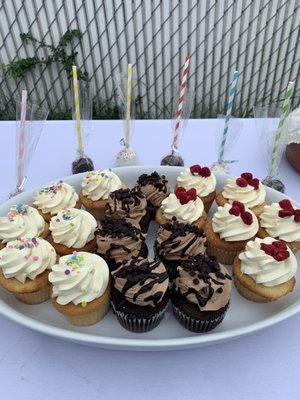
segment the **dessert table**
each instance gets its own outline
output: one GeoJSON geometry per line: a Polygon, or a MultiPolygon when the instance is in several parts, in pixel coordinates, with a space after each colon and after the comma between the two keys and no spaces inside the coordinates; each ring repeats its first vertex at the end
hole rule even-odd
{"type": "MultiPolygon", "coordinates": [[[[44,399],[62,398],[67,399],[136,399],[210,399],[264,399],[295,398],[300,390],[299,376],[300,368],[300,314],[270,328],[240,339],[214,346],[182,351],[160,352],[125,352],[96,349],[58,340],[26,329],[0,316],[0,372],[1,398],[44,399]]],[[[31,188],[70,174],[71,163],[75,157],[75,139],[73,121],[47,121],[29,170],[26,188],[31,188]]],[[[196,164],[209,165],[216,160],[216,140],[217,120],[190,120],[180,145],[180,151],[187,165],[196,164]]],[[[145,120],[136,122],[132,145],[138,154],[140,164],[158,164],[169,148],[171,131],[169,120],[145,120]]],[[[259,178],[264,178],[266,174],[260,139],[253,119],[244,119],[239,139],[229,158],[240,161],[231,165],[232,174],[249,171],[259,178]]],[[[93,121],[87,151],[97,168],[112,166],[120,147],[118,143],[122,135],[122,121],[93,121]]],[[[0,136],[2,153],[0,159],[0,200],[4,201],[8,194],[13,188],[15,169],[15,122],[2,121],[0,125],[0,136]]],[[[280,168],[281,179],[285,182],[287,195],[300,201],[299,176],[283,158],[280,168]]]]}

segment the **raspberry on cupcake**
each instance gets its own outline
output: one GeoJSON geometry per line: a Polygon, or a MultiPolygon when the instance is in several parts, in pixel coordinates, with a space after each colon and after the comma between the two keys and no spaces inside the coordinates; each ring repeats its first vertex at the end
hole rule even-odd
{"type": "Polygon", "coordinates": [[[243,203],[235,201],[231,204],[225,204],[222,208],[220,205],[210,221],[209,219],[204,227],[208,242],[207,253],[216,257],[219,262],[226,264],[232,264],[236,255],[245,248],[247,242],[255,237],[259,228],[258,220],[254,213],[245,207],[243,203]]]}
{"type": "Polygon", "coordinates": [[[160,208],[156,211],[156,222],[161,225],[172,221],[174,216],[179,222],[184,223],[194,224],[201,228],[202,228],[206,220],[206,214],[204,210],[204,206],[202,200],[197,195],[196,189],[192,188],[188,190],[182,187],[177,187],[174,193],[169,194],[169,196],[165,199],[163,201],[160,208]]]}
{"type": "Polygon", "coordinates": [[[216,195],[216,179],[214,175],[208,167],[202,167],[198,164],[190,167],[181,172],[177,179],[177,187],[183,187],[188,190],[195,187],[197,194],[201,199],[204,205],[204,209],[206,213],[208,213],[216,195]]]}
{"type": "Polygon", "coordinates": [[[242,173],[240,177],[229,179],[227,183],[223,189],[216,197],[216,201],[219,206],[222,206],[227,203],[231,203],[234,201],[240,201],[256,215],[259,215],[262,211],[265,204],[266,193],[263,185],[258,179],[253,177],[252,173],[246,172],[247,173],[242,173]]]}
{"type": "Polygon", "coordinates": [[[233,275],[235,284],[237,289],[242,296],[251,301],[264,303],[276,300],[284,296],[293,291],[295,284],[295,276],[297,269],[297,261],[295,256],[289,247],[283,242],[267,236],[265,239],[257,238],[253,241],[249,241],[246,246],[245,251],[241,252],[238,257],[235,258],[233,266],[233,275]]]}

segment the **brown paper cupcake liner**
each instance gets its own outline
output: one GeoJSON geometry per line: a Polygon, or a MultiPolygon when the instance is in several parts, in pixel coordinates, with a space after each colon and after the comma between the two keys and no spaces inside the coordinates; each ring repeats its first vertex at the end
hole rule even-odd
{"type": "Polygon", "coordinates": [[[175,317],[183,327],[184,327],[190,331],[196,333],[203,333],[208,332],[216,328],[223,320],[225,316],[226,312],[225,310],[218,318],[207,320],[198,320],[191,317],[184,313],[176,307],[173,304],[173,313],[175,317]]]}
{"type": "Polygon", "coordinates": [[[66,319],[73,325],[78,326],[88,326],[93,325],[101,321],[105,316],[108,312],[110,308],[110,306],[109,302],[104,306],[100,307],[93,311],[89,313],[82,315],[65,315],[66,319]]]}
{"type": "Polygon", "coordinates": [[[207,254],[210,256],[215,256],[219,263],[223,264],[232,265],[235,257],[241,252],[239,251],[234,251],[219,249],[214,246],[210,243],[209,243],[207,247],[207,254]]]}
{"type": "Polygon", "coordinates": [[[15,298],[21,302],[25,303],[26,304],[39,304],[43,302],[48,300],[50,297],[50,287],[48,284],[47,286],[42,288],[39,290],[35,292],[21,293],[14,293],[15,298]]]}
{"type": "Polygon", "coordinates": [[[115,309],[113,305],[112,306],[113,310],[121,326],[127,330],[132,332],[139,333],[144,333],[152,330],[158,326],[162,319],[167,307],[155,314],[146,318],[133,317],[115,309]]]}

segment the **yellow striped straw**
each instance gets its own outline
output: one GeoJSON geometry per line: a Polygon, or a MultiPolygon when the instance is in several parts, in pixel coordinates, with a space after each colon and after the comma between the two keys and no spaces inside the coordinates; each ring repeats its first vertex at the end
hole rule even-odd
{"type": "Polygon", "coordinates": [[[81,128],[80,104],[79,101],[79,91],[77,75],[77,68],[76,66],[72,66],[73,83],[74,97],[75,114],[76,122],[77,143],[77,149],[80,156],[84,155],[83,154],[83,142],[81,128]]]}
{"type": "Polygon", "coordinates": [[[130,125],[131,117],[130,119],[131,111],[131,107],[132,87],[132,65],[128,63],[127,80],[127,84],[126,105],[126,109],[125,130],[125,147],[127,148],[129,147],[130,139],[130,125]]]}

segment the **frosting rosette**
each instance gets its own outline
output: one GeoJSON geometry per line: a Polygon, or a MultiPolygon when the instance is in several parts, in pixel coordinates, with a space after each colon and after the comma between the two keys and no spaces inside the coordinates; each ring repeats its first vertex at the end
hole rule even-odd
{"type": "Polygon", "coordinates": [[[183,187],[188,190],[188,189],[195,188],[198,196],[203,197],[207,196],[216,190],[216,179],[213,173],[211,173],[210,169],[206,167],[201,168],[199,165],[196,165],[188,168],[181,172],[177,179],[178,186],[183,187]]]}
{"type": "Polygon", "coordinates": [[[70,248],[70,247],[78,249],[84,247],[89,241],[94,240],[97,223],[95,219],[91,214],[84,210],[74,208],[70,208],[65,210],[60,211],[57,215],[51,218],[50,225],[50,229],[52,236],[54,242],[58,244],[62,244],[70,248]]]}
{"type": "Polygon", "coordinates": [[[100,297],[105,291],[109,283],[109,270],[105,261],[99,256],[95,254],[84,252],[75,252],[71,255],[64,256],[59,259],[59,264],[54,265],[49,275],[49,280],[53,286],[53,296],[58,304],[65,305],[72,302],[75,305],[88,303],[100,297]]]}
{"type": "Polygon", "coordinates": [[[263,212],[260,216],[260,223],[262,227],[266,230],[267,234],[275,238],[283,240],[287,242],[293,242],[300,241],[300,210],[297,210],[295,206],[288,200],[284,200],[277,203],[273,203],[269,205],[264,206],[263,212]],[[297,219],[297,214],[299,216],[297,219]]]}
{"type": "Polygon", "coordinates": [[[171,221],[174,216],[179,222],[186,223],[191,223],[199,219],[203,215],[204,207],[202,200],[198,197],[195,198],[195,200],[190,200],[183,204],[177,196],[172,192],[167,198],[162,201],[161,207],[164,217],[171,221]]]}
{"type": "Polygon", "coordinates": [[[113,172],[109,169],[91,171],[86,174],[82,182],[82,194],[89,199],[95,201],[102,199],[107,200],[110,193],[116,190],[121,189],[122,185],[120,178],[113,172]]]}
{"type": "Polygon", "coordinates": [[[240,178],[229,179],[222,192],[223,197],[227,199],[231,203],[236,200],[242,202],[246,207],[251,208],[261,205],[265,202],[266,194],[264,187],[258,179],[253,177],[251,173],[242,173],[240,178]]]}
{"type": "Polygon", "coordinates": [[[248,240],[254,237],[258,233],[259,226],[257,218],[252,211],[245,207],[242,203],[236,201],[231,204],[226,204],[223,206],[219,206],[212,219],[212,223],[213,231],[219,234],[221,239],[223,239],[228,242],[241,241],[248,240]]]}
{"type": "Polygon", "coordinates": [[[263,239],[257,238],[253,241],[249,241],[247,244],[244,252],[240,253],[239,258],[241,262],[241,272],[250,276],[257,284],[261,284],[267,287],[271,287],[279,285],[288,281],[295,276],[297,269],[297,261],[294,254],[284,242],[276,241],[274,238],[268,237],[263,239]]]}
{"type": "Polygon", "coordinates": [[[46,270],[51,268],[56,263],[56,254],[54,249],[49,242],[41,238],[34,237],[30,238],[21,237],[21,238],[8,242],[5,248],[0,251],[0,267],[2,270],[3,274],[7,279],[14,278],[20,282],[25,284],[26,279],[34,280],[35,278],[46,270]]]}
{"type": "Polygon", "coordinates": [[[63,209],[75,207],[76,204],[79,198],[74,188],[68,184],[62,181],[56,183],[48,186],[43,187],[35,194],[34,198],[33,205],[46,214],[50,213],[52,215],[56,214],[63,209]]]}
{"type": "Polygon", "coordinates": [[[6,243],[19,237],[31,237],[40,236],[44,232],[45,228],[45,221],[36,209],[25,204],[18,204],[13,206],[5,217],[0,217],[0,240],[2,243],[6,243]]]}

